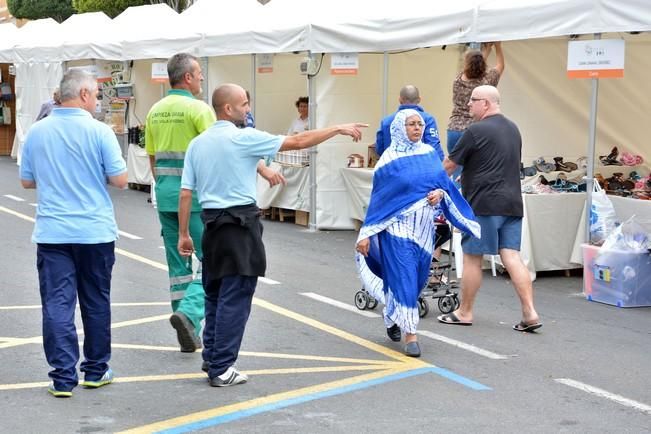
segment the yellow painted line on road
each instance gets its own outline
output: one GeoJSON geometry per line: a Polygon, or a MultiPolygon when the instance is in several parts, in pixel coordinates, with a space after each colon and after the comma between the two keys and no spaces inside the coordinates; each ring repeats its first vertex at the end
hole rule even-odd
{"type": "MultiPolygon", "coordinates": [[[[395,365],[399,365],[403,362],[380,360],[366,359],[339,357],[334,357],[311,355],[290,354],[262,352],[240,351],[239,356],[249,357],[268,358],[296,360],[323,361],[342,363],[347,363],[370,364],[385,366],[386,367],[395,365]]],[[[178,346],[157,346],[134,344],[124,344],[112,343],[112,348],[131,349],[135,349],[151,351],[156,351],[179,352],[178,346]]]]}
{"type": "Polygon", "coordinates": [[[5,207],[0,206],[0,211],[13,215],[24,220],[29,221],[33,223],[36,222],[34,218],[18,212],[5,207]]]}
{"type": "Polygon", "coordinates": [[[129,326],[136,325],[164,320],[168,320],[171,314],[165,314],[143,318],[138,319],[134,320],[129,320],[116,323],[113,323],[111,326],[112,329],[120,328],[129,326]]]}
{"type": "Polygon", "coordinates": [[[349,378],[334,381],[270,395],[220,407],[150,424],[120,432],[120,434],[132,434],[149,433],[212,418],[231,413],[263,406],[298,397],[339,388],[404,372],[415,368],[404,363],[404,367],[379,371],[349,378]]]}
{"type": "Polygon", "coordinates": [[[142,256],[136,254],[116,247],[114,252],[116,253],[129,258],[151,266],[161,270],[168,271],[168,267],[166,265],[156,261],[151,260],[142,256]]]}
{"type": "MultiPolygon", "coordinates": [[[[111,329],[123,328],[129,326],[136,325],[163,320],[169,318],[169,314],[163,314],[165,315],[160,315],[137,319],[124,321],[111,324],[111,329]]],[[[42,343],[42,336],[35,336],[37,337],[21,338],[15,338],[12,342],[8,342],[0,344],[0,349],[13,347],[27,344],[42,343]]],[[[83,329],[77,329],[77,333],[79,336],[83,335],[83,329]]]]}
{"type": "MultiPolygon", "coordinates": [[[[170,302],[124,302],[122,303],[111,303],[111,307],[139,307],[162,306],[170,306],[170,302]]],[[[7,306],[0,306],[0,310],[20,310],[41,309],[42,305],[29,305],[7,306]]],[[[79,305],[76,306],[79,307],[79,305]]]]}
{"type": "MultiPolygon", "coordinates": [[[[162,270],[167,271],[168,267],[164,264],[157,262],[136,254],[116,247],[114,252],[116,253],[129,258],[143,263],[162,270]]],[[[34,218],[10,209],[5,207],[0,206],[0,211],[7,213],[27,221],[34,223],[35,219],[34,218]]]]}
{"type": "MultiPolygon", "coordinates": [[[[373,365],[339,366],[311,367],[299,368],[288,368],[266,369],[241,371],[249,376],[288,375],[338,372],[371,371],[395,369],[395,365],[373,365]]],[[[131,383],[184,380],[201,379],[207,380],[207,374],[202,372],[200,373],[172,374],[125,377],[118,377],[114,379],[113,383],[131,383]]],[[[49,382],[32,382],[28,383],[0,384],[0,391],[39,388],[48,386],[49,382]]]]}
{"type": "Polygon", "coordinates": [[[414,366],[418,365],[417,368],[425,367],[429,367],[432,365],[420,361],[416,361],[412,358],[408,357],[401,353],[386,347],[367,340],[329,325],[263,300],[254,297],[253,303],[258,306],[294,320],[305,324],[361,346],[396,360],[407,363],[414,366]]]}

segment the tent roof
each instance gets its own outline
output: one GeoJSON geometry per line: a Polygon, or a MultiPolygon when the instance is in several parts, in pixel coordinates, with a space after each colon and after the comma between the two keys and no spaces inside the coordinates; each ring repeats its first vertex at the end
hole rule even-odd
{"type": "Polygon", "coordinates": [[[17,31],[16,36],[15,44],[13,48],[14,54],[14,59],[23,62],[49,62],[59,57],[60,46],[63,44],[63,34],[60,24],[51,18],[46,18],[28,22],[17,31]]]}
{"type": "Polygon", "coordinates": [[[178,13],[167,5],[161,3],[158,4],[130,7],[115,18],[114,22],[119,30],[118,38],[123,48],[122,58],[126,60],[156,58],[167,58],[179,52],[189,52],[197,55],[202,36],[191,26],[183,25],[178,13]]]}
{"type": "Polygon", "coordinates": [[[13,23],[7,23],[3,24],[0,24],[0,63],[9,62],[13,61],[9,51],[4,51],[10,49],[13,47],[16,34],[18,30],[13,23]]]}
{"type": "Polygon", "coordinates": [[[77,14],[71,16],[61,24],[64,34],[64,40],[62,48],[62,56],[65,60],[82,59],[107,59],[116,60],[121,59],[122,45],[117,41],[118,29],[116,23],[102,12],[90,12],[92,13],[77,14]]]}
{"type": "Polygon", "coordinates": [[[394,0],[376,0],[372,3],[347,0],[273,0],[263,7],[255,0],[222,1],[200,0],[180,15],[165,4],[130,7],[112,21],[102,14],[73,15],[61,25],[50,19],[32,21],[16,32],[14,43],[0,43],[0,60],[42,62],[92,58],[114,60],[165,58],[182,51],[205,56],[302,51],[323,52],[371,52],[399,50],[477,41],[528,39],[568,35],[651,30],[651,11],[646,0],[457,0],[450,2],[423,0],[413,0],[404,7],[397,7],[394,0]]]}

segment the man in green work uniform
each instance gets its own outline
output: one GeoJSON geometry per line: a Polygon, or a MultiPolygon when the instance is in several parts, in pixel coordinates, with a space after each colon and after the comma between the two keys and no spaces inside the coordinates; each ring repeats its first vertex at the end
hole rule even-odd
{"type": "MultiPolygon", "coordinates": [[[[201,93],[203,77],[200,65],[196,57],[185,53],[179,53],[169,59],[167,67],[171,89],[166,97],[155,104],[147,115],[145,131],[146,150],[149,155],[151,167],[156,180],[155,189],[159,218],[161,223],[168,268],[173,313],[169,321],[175,329],[182,352],[193,352],[201,347],[200,331],[201,322],[204,317],[204,293],[199,270],[196,276],[193,275],[192,258],[181,257],[177,251],[178,235],[178,199],[185,152],[190,141],[214,123],[216,119],[213,109],[203,101],[194,97],[201,93]]],[[[190,223],[190,233],[196,245],[200,246],[203,229],[200,214],[201,208],[193,196],[190,223]]],[[[195,253],[200,262],[202,253],[199,247],[195,253]]]]}
{"type": "MultiPolygon", "coordinates": [[[[179,53],[169,59],[167,67],[171,89],[166,97],[155,104],[148,112],[145,129],[145,149],[149,155],[150,163],[156,181],[155,190],[158,211],[167,259],[173,313],[169,321],[176,331],[181,352],[193,352],[201,347],[200,331],[204,313],[204,293],[200,271],[193,275],[192,258],[181,257],[177,249],[179,228],[178,223],[179,194],[185,154],[190,141],[217,121],[212,107],[196,97],[202,90],[203,75],[197,58],[187,53],[179,53]]],[[[193,194],[189,227],[191,237],[197,247],[195,253],[198,259],[202,260],[201,242],[203,227],[200,217],[201,208],[193,194]]],[[[270,186],[285,182],[283,177],[260,162],[257,172],[269,182],[270,186]]]]}

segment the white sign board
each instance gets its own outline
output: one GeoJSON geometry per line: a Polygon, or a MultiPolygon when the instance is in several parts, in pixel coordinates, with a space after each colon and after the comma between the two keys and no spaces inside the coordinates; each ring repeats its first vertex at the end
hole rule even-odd
{"type": "Polygon", "coordinates": [[[257,64],[257,73],[273,73],[273,54],[256,54],[257,64]]]}
{"type": "Polygon", "coordinates": [[[152,65],[151,77],[151,81],[155,83],[166,83],[169,79],[167,71],[167,63],[154,62],[152,65]]]}
{"type": "Polygon", "coordinates": [[[622,39],[605,39],[603,40],[573,41],[568,42],[568,55],[567,74],[569,78],[621,78],[624,74],[625,48],[625,41],[622,39]]]}
{"type": "Polygon", "coordinates": [[[359,68],[359,58],[357,53],[333,53],[331,56],[331,75],[356,75],[359,68]]]}

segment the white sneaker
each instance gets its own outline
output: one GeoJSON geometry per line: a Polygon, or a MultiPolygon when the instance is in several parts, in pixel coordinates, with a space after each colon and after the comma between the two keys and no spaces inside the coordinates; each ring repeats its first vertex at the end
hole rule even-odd
{"type": "Polygon", "coordinates": [[[210,385],[214,387],[224,387],[231,386],[247,382],[248,376],[240,372],[232,366],[231,366],[222,374],[216,377],[210,379],[210,385]]]}

